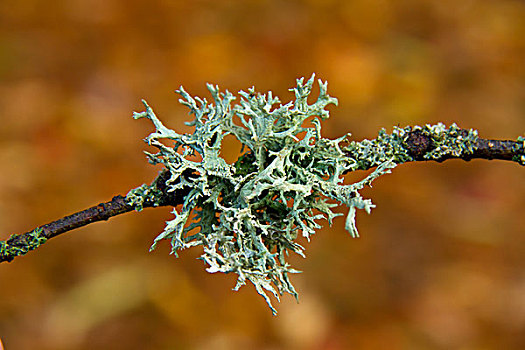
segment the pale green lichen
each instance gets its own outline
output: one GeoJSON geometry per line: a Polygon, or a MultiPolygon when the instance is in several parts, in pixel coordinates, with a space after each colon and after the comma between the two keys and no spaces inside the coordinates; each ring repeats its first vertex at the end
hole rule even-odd
{"type": "Polygon", "coordinates": [[[22,235],[12,235],[5,241],[0,241],[0,256],[4,257],[5,260],[10,261],[16,257],[24,255],[30,251],[36,249],[47,241],[47,237],[43,233],[42,228],[37,228],[32,231],[26,234],[22,235]]]}
{"type": "Polygon", "coordinates": [[[129,191],[126,197],[126,200],[129,205],[133,206],[136,211],[142,211],[145,202],[152,202],[154,207],[159,205],[163,194],[155,185],[147,185],[145,184],[129,191]]]}
{"type": "Polygon", "coordinates": [[[369,169],[380,165],[387,161],[391,161],[398,164],[416,160],[410,153],[407,147],[407,140],[411,134],[416,133],[423,136],[429,140],[429,151],[422,154],[422,159],[433,160],[437,160],[442,159],[447,156],[459,157],[471,154],[474,152],[478,138],[478,134],[476,130],[470,129],[468,130],[459,128],[455,123],[448,127],[441,123],[440,124],[420,126],[394,127],[391,134],[386,133],[385,129],[380,130],[378,137],[372,140],[353,141],[347,146],[344,149],[348,156],[351,163],[351,170],[369,169]]]}
{"type": "Polygon", "coordinates": [[[459,128],[455,123],[447,128],[442,122],[435,125],[427,125],[424,127],[417,126],[412,128],[412,130],[419,130],[423,133],[421,134],[430,136],[433,144],[433,149],[424,155],[425,159],[441,159],[446,156],[460,157],[466,154],[471,154],[474,152],[478,138],[478,131],[471,129],[468,130],[459,128]]]}
{"type": "Polygon", "coordinates": [[[402,129],[395,126],[392,134],[388,134],[385,129],[380,130],[378,137],[372,140],[352,141],[344,149],[349,159],[350,166],[350,170],[366,170],[380,165],[390,161],[398,164],[413,160],[404,146],[404,142],[410,130],[409,128],[402,129]]]}
{"type": "MultiPolygon", "coordinates": [[[[314,75],[305,83],[301,78],[294,89],[295,100],[284,105],[270,92],[261,95],[252,88],[245,92],[241,90],[239,104],[231,105],[236,97],[229,92],[220,92],[217,86],[207,85],[214,102],[191,96],[181,87],[177,92],[183,97],[179,101],[189,108],[195,119],[187,124],[195,128],[192,134],[180,134],[164,126],[147,104],[144,112],[134,114],[134,118],[149,118],[157,129],[145,139],[148,144],[159,149],[157,154],[147,153],[150,163],[164,165],[171,175],[167,183],[170,192],[185,188],[188,192],[181,207],[173,209],[174,219],[167,222],[165,229],[154,241],[151,250],[163,239],[170,239],[173,255],[182,249],[202,245],[204,251],[201,257],[209,266],[206,271],[239,274],[235,291],[250,280],[274,312],[267,291],[277,298],[285,292],[297,296],[288,274],[297,272],[285,261],[290,251],[303,256],[303,247],[295,241],[299,234],[309,239],[320,226],[317,220],[326,219],[330,222],[339,214],[332,211],[336,204],[332,200],[348,206],[349,210],[345,226],[354,238],[358,236],[355,221],[356,208],[369,212],[374,206],[370,200],[362,197],[358,191],[395,166],[397,150],[381,155],[369,154],[377,168],[360,182],[348,185],[342,185],[342,174],[356,169],[358,160],[350,158],[342,145],[347,144],[348,134],[334,140],[322,138],[320,122],[330,116],[325,107],[338,102],[327,94],[327,84],[319,80],[320,94],[313,104],[307,102],[314,80],[314,75]],[[233,135],[242,145],[245,151],[234,164],[230,164],[221,156],[221,145],[225,135],[233,135]]],[[[145,186],[130,192],[127,199],[141,209],[141,196],[151,194],[145,186]]]]}

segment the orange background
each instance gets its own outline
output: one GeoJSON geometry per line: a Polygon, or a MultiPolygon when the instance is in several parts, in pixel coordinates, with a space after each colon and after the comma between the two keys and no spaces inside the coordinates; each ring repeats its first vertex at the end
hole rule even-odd
{"type": "MultiPolygon", "coordinates": [[[[146,98],[167,125],[179,131],[191,131],[182,123],[189,118],[173,92],[181,83],[190,93],[208,97],[204,84],[209,81],[234,92],[255,85],[259,91],[273,90],[285,103],[293,96],[286,90],[295,84],[295,78],[316,72],[318,77],[329,81],[329,93],[339,99],[340,107],[331,107],[332,118],[324,123],[324,136],[334,138],[351,131],[356,140],[375,137],[379,128],[441,122],[479,129],[481,137],[515,139],[525,131],[525,1],[381,0],[228,1],[2,0],[0,4],[0,234],[1,240],[123,193],[153,179],[159,169],[146,164],[142,139],[153,130],[147,120],[133,121],[130,112],[143,110],[139,99],[146,98]]],[[[525,201],[524,168],[509,162],[476,160],[402,165],[364,192],[378,205],[370,215],[357,214],[361,239],[351,239],[344,229],[344,219],[338,218],[331,229],[327,224],[307,246],[307,258],[290,257],[295,267],[305,272],[292,278],[300,294],[300,303],[284,295],[275,318],[251,285],[232,293],[235,275],[209,275],[199,260],[199,248],[184,251],[178,260],[169,255],[167,241],[150,255],[148,247],[170,217],[169,207],[132,213],[77,230],[52,240],[39,250],[0,267],[0,338],[8,349],[525,349],[525,201]]]]}

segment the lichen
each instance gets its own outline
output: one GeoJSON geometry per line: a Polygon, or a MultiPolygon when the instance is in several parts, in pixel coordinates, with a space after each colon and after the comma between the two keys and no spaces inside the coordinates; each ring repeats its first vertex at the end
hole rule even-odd
{"type": "Polygon", "coordinates": [[[30,251],[36,249],[47,241],[47,237],[43,234],[43,230],[41,228],[37,228],[27,234],[21,235],[12,235],[5,241],[0,241],[0,256],[4,257],[6,261],[10,261],[16,257],[24,255],[30,251]]]}
{"type": "Polygon", "coordinates": [[[454,122],[448,129],[442,122],[434,125],[427,125],[423,127],[416,126],[411,129],[416,130],[420,130],[425,135],[430,136],[433,144],[433,149],[424,156],[427,159],[441,159],[446,156],[460,157],[466,154],[471,154],[474,152],[478,138],[478,131],[471,129],[468,130],[459,128],[454,122]]]}
{"type": "Polygon", "coordinates": [[[476,130],[470,129],[468,130],[459,128],[456,124],[446,127],[442,122],[434,125],[416,126],[409,126],[402,128],[395,126],[391,134],[388,134],[385,129],[381,130],[377,138],[372,140],[353,141],[343,149],[352,162],[351,170],[369,169],[378,166],[387,161],[391,161],[397,164],[423,159],[430,160],[436,160],[443,159],[447,156],[459,157],[474,153],[478,138],[478,134],[476,130]],[[419,135],[423,140],[428,141],[427,150],[420,148],[418,152],[424,151],[416,157],[410,151],[411,146],[408,141],[415,134],[419,135]]]}
{"type": "MultiPolygon", "coordinates": [[[[371,201],[362,197],[359,191],[378,177],[387,173],[398,164],[415,160],[440,160],[447,156],[459,157],[474,152],[477,139],[476,130],[463,130],[453,123],[449,128],[441,124],[400,128],[396,126],[390,135],[383,129],[375,140],[350,141],[350,133],[334,140],[321,136],[321,121],[329,117],[327,106],[331,104],[337,105],[337,100],[327,94],[327,83],[319,80],[320,91],[317,100],[310,104],[308,100],[314,81],[314,75],[305,83],[302,77],[293,89],[295,100],[284,105],[270,92],[263,94],[257,93],[254,88],[239,92],[239,104],[232,104],[236,97],[228,91],[220,92],[217,86],[207,85],[214,102],[191,96],[181,87],[177,92],[183,97],[178,101],[189,108],[194,120],[186,124],[195,128],[192,134],[180,134],[164,126],[144,100],[145,112],[134,113],[134,118],[148,118],[157,129],[145,139],[148,144],[157,148],[157,153],[146,153],[151,164],[163,164],[170,175],[163,182],[171,192],[184,189],[184,204],[173,209],[174,219],[167,222],[163,232],[153,241],[152,251],[161,240],[170,239],[174,256],[183,249],[195,246],[203,246],[201,258],[208,266],[207,272],[237,273],[238,277],[236,291],[249,280],[275,313],[267,293],[273,294],[277,299],[285,292],[298,297],[288,275],[298,272],[286,261],[290,251],[304,257],[303,248],[296,240],[300,234],[308,240],[321,227],[318,220],[325,219],[331,224],[333,219],[341,214],[333,211],[333,207],[344,204],[349,208],[345,226],[353,238],[359,236],[355,221],[356,209],[363,209],[368,213],[374,206],[371,201]],[[226,135],[233,135],[242,145],[244,151],[235,163],[228,163],[221,155],[222,142],[226,135]],[[344,185],[342,175],[351,171],[371,168],[376,169],[357,183],[344,185]]],[[[144,185],[128,193],[128,202],[140,210],[144,201],[154,201],[162,195],[154,185],[144,185]]]]}
{"type": "MultiPolygon", "coordinates": [[[[318,220],[327,219],[329,223],[340,214],[333,211],[338,202],[349,207],[346,228],[354,238],[358,236],[355,221],[356,208],[369,212],[374,206],[371,201],[362,197],[358,191],[395,166],[394,156],[388,153],[380,157],[373,156],[377,169],[356,184],[342,185],[342,174],[356,169],[356,160],[349,158],[342,146],[348,143],[349,133],[335,140],[321,137],[321,121],[329,117],[328,105],[337,104],[337,100],[327,94],[327,84],[319,80],[320,91],[317,100],[310,104],[308,100],[314,81],[314,75],[306,82],[301,78],[294,89],[295,100],[284,105],[270,92],[263,94],[257,93],[254,88],[239,92],[239,104],[231,104],[237,98],[228,91],[220,92],[218,87],[207,84],[214,102],[191,96],[181,87],[177,92],[183,97],[179,101],[189,108],[194,120],[186,124],[195,128],[192,134],[180,134],[164,126],[144,100],[145,112],[134,113],[134,118],[148,118],[157,129],[145,139],[148,144],[157,148],[157,153],[146,153],[151,164],[163,164],[170,174],[167,184],[169,191],[188,188],[182,207],[173,209],[174,218],[166,223],[164,231],[155,238],[151,250],[163,239],[171,240],[172,255],[183,249],[195,246],[203,246],[202,260],[208,265],[207,272],[237,273],[238,279],[234,291],[250,281],[275,313],[267,293],[273,294],[277,299],[285,292],[298,297],[288,275],[298,272],[286,261],[290,251],[304,257],[303,248],[296,240],[299,234],[309,240],[320,226],[318,220]],[[230,165],[221,155],[222,140],[228,135],[232,135],[242,144],[244,151],[237,161],[230,165]]],[[[141,196],[148,195],[147,185],[131,192],[127,198],[140,208],[141,196]]]]}
{"type": "Polygon", "coordinates": [[[410,130],[409,128],[403,129],[395,126],[393,132],[389,135],[385,129],[380,130],[378,137],[372,140],[365,139],[361,141],[351,141],[349,145],[343,148],[350,162],[350,171],[359,170],[365,170],[379,166],[387,162],[391,162],[398,164],[413,160],[404,145],[406,139],[410,130]]]}
{"type": "Polygon", "coordinates": [[[156,187],[155,184],[149,185],[144,184],[137,188],[130,190],[126,196],[126,201],[129,205],[133,206],[136,211],[142,211],[145,202],[152,202],[154,206],[159,206],[163,193],[156,187]]]}

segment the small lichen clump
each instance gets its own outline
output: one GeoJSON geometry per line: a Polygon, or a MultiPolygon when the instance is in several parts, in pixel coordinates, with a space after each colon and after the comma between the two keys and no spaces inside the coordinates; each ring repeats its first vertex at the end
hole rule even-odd
{"type": "Polygon", "coordinates": [[[461,129],[455,123],[447,128],[442,122],[434,125],[416,126],[409,126],[402,128],[395,126],[392,133],[388,134],[385,129],[380,130],[378,137],[372,140],[351,141],[344,149],[351,163],[351,170],[366,170],[380,165],[389,160],[397,164],[418,160],[440,160],[448,156],[459,157],[473,153],[478,139],[478,131],[471,129],[461,129]]]}
{"type": "MultiPolygon", "coordinates": [[[[238,279],[234,291],[250,280],[275,313],[267,293],[273,294],[277,299],[285,292],[298,296],[288,276],[296,271],[285,261],[290,251],[303,256],[303,247],[296,242],[298,235],[310,238],[320,226],[318,220],[327,219],[329,223],[339,214],[331,209],[341,203],[349,208],[345,227],[354,238],[358,236],[355,221],[356,208],[369,212],[374,206],[371,201],[362,197],[359,191],[398,164],[414,158],[403,145],[411,130],[398,128],[391,134],[382,131],[377,140],[356,142],[348,140],[350,133],[334,140],[321,137],[321,121],[329,117],[326,107],[331,104],[337,105],[337,100],[327,94],[327,83],[319,82],[320,91],[317,100],[309,105],[308,100],[314,81],[314,75],[305,83],[301,77],[293,89],[295,100],[284,105],[270,92],[261,95],[252,88],[241,92],[239,104],[231,104],[237,98],[229,92],[220,92],[217,86],[207,85],[214,102],[191,96],[181,87],[178,93],[183,97],[179,101],[189,108],[195,119],[187,124],[195,128],[192,134],[180,134],[164,126],[147,104],[144,112],[134,114],[134,118],[149,118],[157,129],[145,139],[148,144],[157,148],[159,153],[146,153],[151,164],[163,164],[169,173],[167,184],[169,191],[185,190],[184,202],[180,209],[173,208],[174,219],[167,222],[164,230],[154,241],[151,250],[163,239],[171,240],[172,252],[175,256],[180,249],[203,245],[202,259],[209,265],[207,272],[237,273],[238,279]],[[230,164],[221,156],[221,145],[226,135],[232,135],[242,144],[244,152],[235,163],[230,164]],[[348,171],[377,168],[361,181],[348,185],[343,184],[342,175],[348,171]]],[[[441,147],[423,156],[431,159],[450,152],[468,152],[463,143],[459,149],[446,135],[450,130],[440,124],[423,128],[419,131],[431,133],[433,145],[441,147]]],[[[128,202],[140,211],[144,200],[155,201],[156,190],[143,186],[128,193],[128,202]]]]}
{"type": "Polygon", "coordinates": [[[0,256],[5,257],[6,261],[10,261],[16,257],[24,255],[30,251],[36,249],[47,241],[47,237],[43,234],[43,230],[41,228],[37,228],[25,235],[12,235],[5,241],[0,241],[0,256]]]}

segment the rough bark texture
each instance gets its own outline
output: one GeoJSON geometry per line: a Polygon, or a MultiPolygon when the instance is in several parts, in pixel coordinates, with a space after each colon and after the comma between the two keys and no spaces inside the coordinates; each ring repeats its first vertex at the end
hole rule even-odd
{"type": "MultiPolygon", "coordinates": [[[[503,160],[520,162],[520,157],[522,157],[524,153],[524,142],[505,140],[492,140],[479,138],[475,150],[472,154],[466,154],[460,157],[457,157],[450,155],[445,156],[439,159],[431,159],[439,162],[449,159],[461,159],[467,161],[472,159],[503,160]]],[[[434,146],[430,137],[422,134],[420,131],[412,131],[405,142],[405,146],[409,152],[410,155],[417,161],[425,161],[430,159],[425,159],[424,155],[432,150],[434,146]]]]}
{"type": "Polygon", "coordinates": [[[133,207],[127,204],[123,196],[118,195],[112,198],[112,200],[92,207],[65,217],[47,224],[38,227],[34,230],[18,235],[13,235],[5,242],[7,245],[5,250],[0,253],[0,262],[13,260],[17,255],[10,253],[17,250],[23,250],[31,241],[36,229],[41,229],[40,237],[49,239],[76,228],[84,226],[94,222],[107,220],[111,217],[128,212],[133,210],[133,207]]]}

